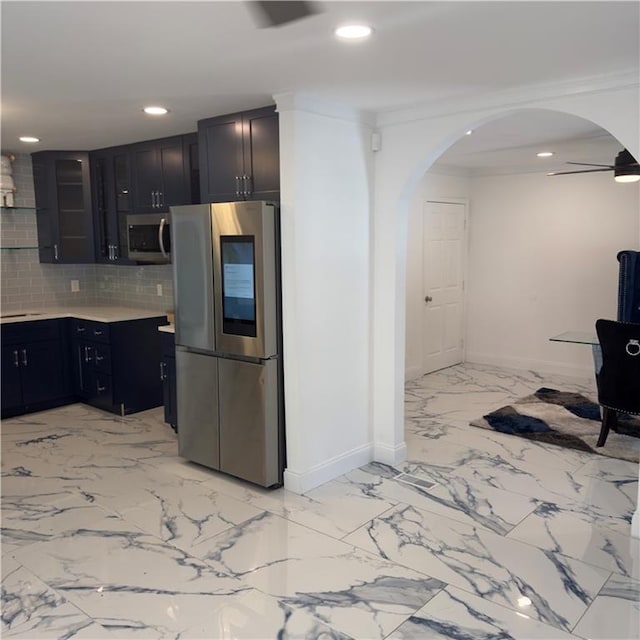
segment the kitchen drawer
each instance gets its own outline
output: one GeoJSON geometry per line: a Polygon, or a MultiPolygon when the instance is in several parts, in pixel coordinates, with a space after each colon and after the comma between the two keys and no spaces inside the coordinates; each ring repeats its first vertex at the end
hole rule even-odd
{"type": "Polygon", "coordinates": [[[110,374],[112,373],[111,366],[111,347],[107,345],[103,345],[98,343],[94,343],[93,346],[95,369],[100,372],[110,374]]]}
{"type": "Polygon", "coordinates": [[[114,403],[113,390],[113,385],[112,376],[104,373],[96,372],[95,377],[95,387],[90,397],[93,404],[107,408],[111,408],[114,403]]]}
{"type": "Polygon", "coordinates": [[[60,328],[65,320],[55,319],[46,320],[19,322],[2,324],[1,331],[1,337],[3,345],[50,340],[56,340],[60,338],[60,328]]]}
{"type": "Polygon", "coordinates": [[[81,338],[85,340],[92,340],[106,343],[110,343],[110,327],[108,323],[76,319],[72,319],[71,332],[71,338],[81,338]]]}

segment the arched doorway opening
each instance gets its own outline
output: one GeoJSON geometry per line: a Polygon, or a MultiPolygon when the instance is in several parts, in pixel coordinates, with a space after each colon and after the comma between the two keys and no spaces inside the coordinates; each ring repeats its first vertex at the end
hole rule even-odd
{"type": "Polygon", "coordinates": [[[474,128],[447,149],[424,174],[416,186],[408,204],[406,294],[405,375],[408,380],[459,362],[468,361],[586,377],[591,363],[588,353],[548,344],[548,337],[568,326],[583,331],[591,330],[596,318],[615,315],[617,264],[614,255],[638,235],[637,190],[613,183],[611,172],[548,177],[546,172],[588,168],[564,164],[568,162],[610,163],[623,146],[604,129],[583,118],[547,110],[529,109],[506,115],[474,128]],[[537,157],[546,150],[554,156],[537,157]]]}

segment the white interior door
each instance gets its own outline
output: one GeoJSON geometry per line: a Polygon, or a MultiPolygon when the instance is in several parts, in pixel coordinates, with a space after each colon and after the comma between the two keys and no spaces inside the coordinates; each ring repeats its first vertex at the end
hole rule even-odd
{"type": "Polygon", "coordinates": [[[423,213],[423,264],[422,369],[424,374],[457,364],[463,361],[464,304],[464,273],[466,246],[466,205],[462,203],[446,202],[426,202],[423,213]]]}

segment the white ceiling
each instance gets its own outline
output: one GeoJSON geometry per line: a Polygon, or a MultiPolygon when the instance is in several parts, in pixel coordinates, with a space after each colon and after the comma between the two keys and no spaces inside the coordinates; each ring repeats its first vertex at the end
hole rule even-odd
{"type": "MultiPolygon", "coordinates": [[[[418,1],[317,2],[322,13],[289,25],[268,29],[258,28],[246,2],[96,2],[20,1],[2,0],[2,149],[29,153],[35,148],[16,141],[19,135],[29,134],[41,137],[40,149],[92,149],[196,130],[198,119],[272,103],[272,95],[296,90],[371,112],[386,112],[405,107],[522,86],[629,72],[640,73],[640,5],[639,1],[502,2],[430,2],[418,1]],[[375,34],[367,43],[341,43],[331,35],[335,25],[358,19],[373,25],[375,34]],[[141,113],[142,106],[157,102],[170,108],[169,116],[153,119],[141,113]]],[[[567,150],[559,159],[610,163],[621,146],[593,124],[566,116],[533,112],[486,125],[451,148],[440,162],[479,172],[500,166],[525,167],[531,151],[544,142],[567,150]]]]}

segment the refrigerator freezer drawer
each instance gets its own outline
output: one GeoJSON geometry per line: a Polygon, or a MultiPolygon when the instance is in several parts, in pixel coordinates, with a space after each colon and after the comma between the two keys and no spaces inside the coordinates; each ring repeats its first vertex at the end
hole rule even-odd
{"type": "Polygon", "coordinates": [[[214,469],[220,469],[218,392],[218,358],[211,356],[194,353],[176,348],[177,399],[179,428],[178,433],[179,454],[187,459],[214,469]]]}
{"type": "Polygon", "coordinates": [[[281,483],[281,435],[279,431],[278,369],[279,361],[275,359],[258,364],[222,358],[219,362],[220,442],[220,470],[266,487],[281,483]]]}

